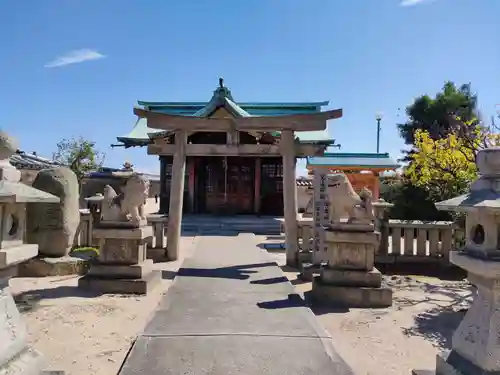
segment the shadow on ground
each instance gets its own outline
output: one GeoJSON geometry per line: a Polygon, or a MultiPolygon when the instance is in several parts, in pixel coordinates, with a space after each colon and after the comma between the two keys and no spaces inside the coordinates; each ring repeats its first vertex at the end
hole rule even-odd
{"type": "Polygon", "coordinates": [[[470,291],[464,291],[464,286],[460,287],[450,286],[438,286],[424,283],[421,287],[425,294],[425,298],[417,300],[407,298],[395,297],[394,302],[400,309],[406,306],[414,306],[423,303],[430,304],[434,304],[435,306],[421,313],[417,314],[414,318],[414,323],[411,327],[402,329],[405,336],[417,336],[422,337],[441,348],[446,349],[451,347],[451,338],[453,334],[463,318],[469,307],[475,292],[470,285],[470,291]],[[451,300],[451,302],[444,302],[447,306],[442,306],[443,302],[451,300]]]}
{"type": "Polygon", "coordinates": [[[410,262],[406,263],[376,263],[376,268],[386,276],[397,275],[410,275],[434,277],[443,280],[449,280],[451,281],[462,280],[466,278],[467,274],[463,269],[448,264],[444,265],[439,263],[431,263],[427,262],[423,263],[415,262],[410,262]]]}
{"type": "Polygon", "coordinates": [[[407,336],[417,336],[422,337],[443,349],[447,349],[451,348],[451,338],[464,316],[466,311],[461,310],[457,311],[452,309],[444,308],[434,308],[423,313],[418,314],[415,318],[415,325],[409,328],[403,328],[403,333],[407,336]]]}
{"type": "Polygon", "coordinates": [[[260,249],[265,250],[271,253],[276,252],[280,253],[284,253],[285,251],[285,244],[283,243],[270,243],[262,242],[264,243],[260,243],[257,245],[260,249]]]}
{"type": "Polygon", "coordinates": [[[299,307],[306,307],[310,308],[312,312],[316,315],[320,315],[332,313],[344,313],[349,312],[349,309],[344,307],[326,306],[319,306],[312,303],[310,296],[310,292],[306,292],[303,297],[297,293],[293,293],[288,295],[286,299],[261,302],[257,303],[257,306],[264,309],[281,309],[299,307]]]}
{"type": "Polygon", "coordinates": [[[263,263],[240,265],[226,267],[212,268],[208,269],[200,268],[180,268],[177,274],[178,276],[191,277],[223,278],[227,279],[231,279],[244,280],[248,279],[252,273],[256,273],[257,271],[251,269],[256,268],[267,267],[277,265],[273,262],[267,262],[263,263]]]}
{"type": "Polygon", "coordinates": [[[303,307],[308,305],[303,298],[298,294],[294,293],[292,294],[288,294],[288,297],[286,299],[269,301],[262,302],[258,302],[257,305],[259,308],[268,309],[280,309],[298,307],[303,307]]]}
{"type": "Polygon", "coordinates": [[[265,279],[250,281],[250,284],[263,285],[270,285],[275,284],[284,283],[288,282],[288,279],[284,276],[280,276],[282,277],[277,277],[265,279]]]}

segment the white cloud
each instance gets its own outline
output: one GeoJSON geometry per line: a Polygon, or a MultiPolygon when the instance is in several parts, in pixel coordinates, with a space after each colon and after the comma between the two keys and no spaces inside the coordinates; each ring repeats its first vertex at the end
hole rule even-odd
{"type": "Polygon", "coordinates": [[[106,56],[94,50],[90,49],[80,49],[78,50],[74,50],[67,53],[44,65],[45,68],[53,68],[60,67],[72,64],[76,64],[88,61],[101,59],[106,57],[106,56]]]}
{"type": "Polygon", "coordinates": [[[408,7],[410,6],[414,6],[424,2],[428,0],[403,0],[400,2],[400,6],[408,7]]]}

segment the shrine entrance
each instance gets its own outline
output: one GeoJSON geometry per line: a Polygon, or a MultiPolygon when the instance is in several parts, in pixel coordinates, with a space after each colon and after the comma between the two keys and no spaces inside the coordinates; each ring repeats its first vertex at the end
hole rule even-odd
{"type": "Polygon", "coordinates": [[[261,159],[261,193],[260,214],[264,215],[277,216],[282,216],[284,211],[283,188],[283,165],[282,158],[278,157],[267,157],[261,159]]]}
{"type": "Polygon", "coordinates": [[[251,157],[229,157],[209,156],[196,158],[195,163],[197,172],[196,176],[195,197],[195,211],[199,213],[232,215],[237,214],[254,214],[255,163],[255,158],[251,157]]]}
{"type": "MultiPolygon", "coordinates": [[[[295,172],[297,157],[322,155],[328,146],[335,143],[331,138],[319,139],[309,136],[307,141],[302,141],[298,132],[310,132],[325,131],[328,120],[342,117],[342,109],[321,112],[321,108],[329,102],[287,103],[237,103],[221,77],[218,85],[209,102],[195,103],[138,102],[142,108],[134,107],[134,114],[138,116],[134,133],[145,135],[149,155],[160,155],[162,166],[161,200],[168,200],[167,252],[169,259],[175,260],[179,258],[182,218],[186,200],[190,203],[189,211],[194,213],[243,214],[261,213],[283,212],[285,219],[287,265],[297,265],[298,253],[297,194],[295,172]],[[165,170],[168,163],[165,157],[172,157],[171,183],[167,187],[165,170]]],[[[123,140],[131,137],[119,137],[123,140]]]]}

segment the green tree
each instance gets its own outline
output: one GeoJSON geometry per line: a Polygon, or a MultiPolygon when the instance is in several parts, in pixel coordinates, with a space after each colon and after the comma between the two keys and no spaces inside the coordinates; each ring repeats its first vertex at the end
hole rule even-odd
{"type": "MultiPolygon", "coordinates": [[[[460,129],[452,132],[445,138],[433,140],[427,131],[417,130],[415,134],[415,150],[411,156],[411,161],[405,173],[413,185],[425,188],[430,194],[434,201],[448,199],[466,192],[471,182],[477,177],[476,156],[479,150],[489,147],[498,146],[500,138],[498,134],[493,133],[487,128],[477,125],[469,137],[462,135],[460,129]]],[[[469,129],[471,125],[462,121],[462,126],[469,129]]]]}
{"type": "Polygon", "coordinates": [[[471,84],[465,84],[458,87],[452,82],[447,81],[444,85],[441,91],[436,94],[434,99],[427,95],[423,95],[415,99],[413,103],[405,109],[408,119],[405,123],[398,124],[398,128],[401,136],[407,145],[414,145],[415,141],[415,130],[421,130],[426,131],[433,140],[447,137],[450,132],[457,131],[458,127],[463,131],[468,129],[463,127],[456,120],[457,117],[463,121],[470,125],[471,132],[474,131],[475,127],[479,122],[479,116],[477,108],[477,95],[471,92],[471,84]]]}
{"type": "Polygon", "coordinates": [[[417,220],[428,221],[451,220],[452,216],[448,212],[438,211],[435,206],[429,192],[422,187],[417,186],[411,183],[409,179],[403,176],[401,180],[392,182],[381,188],[381,197],[385,200],[394,204],[389,213],[390,218],[402,220],[417,220]]]}
{"type": "Polygon", "coordinates": [[[76,175],[79,182],[80,183],[86,173],[96,170],[101,167],[104,161],[105,155],[96,149],[95,143],[80,137],[81,138],[63,139],[57,145],[57,151],[53,155],[53,160],[69,167],[76,175]]]}
{"type": "MultiPolygon", "coordinates": [[[[458,87],[452,82],[447,81],[438,93],[433,97],[426,95],[419,96],[406,109],[407,121],[397,125],[401,136],[406,144],[411,146],[404,161],[409,162],[409,168],[413,168],[411,174],[412,178],[407,174],[400,184],[393,186],[387,193],[391,195],[391,200],[395,205],[391,211],[391,217],[410,220],[436,220],[450,218],[447,213],[437,211],[433,204],[439,199],[436,194],[440,189],[429,189],[430,185],[426,186],[422,183],[414,184],[423,171],[421,167],[425,165],[427,171],[432,170],[431,161],[439,162],[434,158],[426,164],[415,165],[413,155],[417,154],[420,161],[425,161],[425,156],[419,151],[416,136],[426,135],[426,141],[446,139],[451,133],[463,140],[462,146],[467,142],[476,145],[477,127],[480,123],[477,107],[477,97],[471,90],[471,84],[465,84],[458,87]]],[[[434,187],[439,187],[439,182],[435,181],[434,187]]]]}

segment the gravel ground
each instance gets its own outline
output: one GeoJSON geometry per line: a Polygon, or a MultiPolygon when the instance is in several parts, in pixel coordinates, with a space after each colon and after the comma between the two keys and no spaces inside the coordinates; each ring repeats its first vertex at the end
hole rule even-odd
{"type": "Polygon", "coordinates": [[[11,290],[20,301],[19,305],[27,325],[29,343],[43,354],[47,361],[47,370],[64,370],[67,375],[116,375],[135,337],[144,327],[163,295],[168,289],[183,259],[191,255],[196,238],[192,237],[182,237],[182,259],[172,262],[155,264],[155,268],[163,272],[163,281],[148,296],[94,295],[83,292],[77,288],[78,276],[71,276],[36,278],[15,278],[10,281],[11,290]]]}
{"type": "MultiPolygon", "coordinates": [[[[127,297],[113,295],[97,296],[83,293],[77,289],[77,277],[17,278],[11,280],[11,287],[14,293],[20,295],[20,307],[27,324],[29,343],[42,352],[48,361],[47,368],[53,370],[65,370],[67,375],[109,375],[116,374],[134,338],[144,327],[163,294],[167,291],[183,258],[190,256],[197,238],[183,237],[181,260],[174,262],[156,264],[157,269],[162,270],[164,277],[161,284],[149,296],[127,297]]],[[[430,278],[407,276],[390,276],[385,279],[394,289],[394,302],[392,307],[384,309],[353,309],[343,312],[313,309],[319,320],[332,335],[336,349],[352,367],[357,375],[373,375],[410,374],[412,369],[433,369],[435,365],[435,355],[444,348],[449,347],[451,335],[463,316],[470,302],[470,285],[465,281],[451,282],[430,278]]],[[[296,279],[297,273],[283,268],[285,273],[300,295],[311,289],[311,283],[304,283],[296,279]]],[[[285,255],[272,253],[272,257],[282,266],[285,262],[285,255]]]]}
{"type": "MultiPolygon", "coordinates": [[[[466,281],[443,281],[435,278],[416,276],[389,276],[384,279],[393,289],[393,306],[382,309],[351,309],[347,311],[335,311],[317,308],[312,309],[319,320],[332,336],[335,347],[339,353],[353,369],[357,375],[393,375],[411,374],[412,369],[435,370],[435,356],[442,350],[450,347],[452,334],[462,319],[472,299],[471,285],[466,281]]],[[[289,272],[284,265],[285,274],[301,296],[311,290],[311,283],[297,280],[297,271],[289,272]]],[[[285,254],[272,254],[280,266],[285,264],[285,254]]]]}

